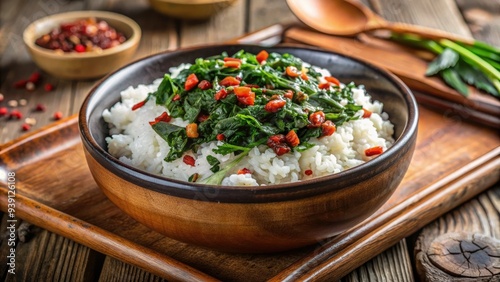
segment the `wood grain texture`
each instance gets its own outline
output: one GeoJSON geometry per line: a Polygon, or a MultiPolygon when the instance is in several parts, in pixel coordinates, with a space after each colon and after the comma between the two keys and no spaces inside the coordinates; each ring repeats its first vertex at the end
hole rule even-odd
{"type": "Polygon", "coordinates": [[[500,185],[498,185],[451,212],[438,219],[423,229],[418,238],[415,249],[416,265],[421,281],[500,281],[500,256],[498,252],[500,248],[500,185]],[[441,253],[437,248],[441,244],[445,244],[445,252],[441,253]],[[474,244],[469,244],[470,254],[463,253],[467,247],[468,241],[474,244]],[[460,242],[462,246],[455,245],[460,242]],[[483,251],[477,249],[478,245],[483,251]],[[455,254],[451,256],[448,252],[455,254]]]}

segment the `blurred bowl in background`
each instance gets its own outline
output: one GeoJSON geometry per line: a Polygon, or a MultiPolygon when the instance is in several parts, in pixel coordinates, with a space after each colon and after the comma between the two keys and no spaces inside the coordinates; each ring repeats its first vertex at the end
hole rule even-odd
{"type": "Polygon", "coordinates": [[[141,36],[141,30],[138,24],[130,18],[116,13],[101,11],[74,11],[51,15],[37,20],[32,23],[24,30],[23,37],[24,42],[34,62],[43,70],[56,77],[66,79],[87,79],[100,77],[128,63],[134,54],[139,44],[141,36]],[[125,35],[126,39],[122,44],[106,49],[79,53],[77,52],[65,52],[44,48],[35,44],[36,39],[45,34],[49,33],[54,29],[60,27],[60,24],[71,23],[81,19],[88,19],[93,18],[105,21],[112,27],[125,35]]]}
{"type": "Polygon", "coordinates": [[[195,20],[204,20],[210,18],[214,14],[223,9],[234,3],[237,0],[148,0],[153,9],[165,15],[173,17],[182,19],[195,20]]]}

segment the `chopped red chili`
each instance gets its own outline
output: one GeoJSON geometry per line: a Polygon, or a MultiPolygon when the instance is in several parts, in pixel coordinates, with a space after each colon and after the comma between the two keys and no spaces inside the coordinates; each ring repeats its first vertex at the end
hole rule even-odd
{"type": "Polygon", "coordinates": [[[23,116],[21,112],[17,110],[12,110],[10,113],[9,117],[12,119],[15,119],[13,118],[20,120],[23,116]]]}
{"type": "Polygon", "coordinates": [[[255,99],[255,93],[251,91],[251,88],[247,87],[235,87],[234,90],[233,90],[239,102],[244,105],[254,105],[255,99]]]}
{"type": "Polygon", "coordinates": [[[271,113],[275,113],[277,112],[286,105],[286,101],[281,99],[276,99],[268,101],[264,107],[264,109],[265,111],[271,113]]]}
{"type": "Polygon", "coordinates": [[[197,121],[201,123],[202,122],[206,121],[209,117],[209,115],[200,113],[197,119],[197,121]]]}
{"type": "Polygon", "coordinates": [[[365,155],[368,156],[372,156],[381,154],[383,152],[383,148],[380,146],[374,146],[376,147],[372,147],[365,150],[365,155]]]}
{"type": "Polygon", "coordinates": [[[246,168],[241,168],[243,169],[239,169],[237,172],[238,175],[243,174],[250,174],[252,173],[250,169],[246,168]]]}
{"type": "Polygon", "coordinates": [[[181,96],[179,94],[175,94],[172,99],[172,101],[177,101],[181,99],[181,96]]]}
{"type": "Polygon", "coordinates": [[[150,121],[149,124],[152,125],[153,125],[161,121],[162,122],[170,122],[171,118],[171,116],[169,116],[167,112],[163,112],[160,116],[156,117],[154,121],[150,121]]]}
{"type": "Polygon", "coordinates": [[[321,126],[322,128],[322,137],[325,136],[330,136],[335,133],[336,129],[336,128],[335,124],[331,121],[330,120],[326,120],[321,126]]]}
{"type": "Polygon", "coordinates": [[[195,160],[192,156],[188,155],[184,155],[183,160],[184,163],[191,166],[195,166],[195,160]]]}
{"type": "Polygon", "coordinates": [[[214,94],[214,99],[218,101],[219,100],[226,98],[228,93],[226,89],[224,88],[223,88],[216,92],[215,96],[214,94]]]}
{"type": "Polygon", "coordinates": [[[41,76],[39,72],[35,72],[31,74],[28,80],[30,82],[37,84],[40,80],[41,76]]]}
{"type": "Polygon", "coordinates": [[[280,156],[287,153],[291,151],[291,149],[286,142],[286,138],[285,135],[281,134],[277,134],[269,137],[266,143],[278,156],[280,156]]]}
{"type": "Polygon", "coordinates": [[[198,78],[197,78],[196,74],[192,73],[187,78],[184,87],[185,90],[188,91],[196,87],[199,82],[198,78]]]}
{"type": "Polygon", "coordinates": [[[285,71],[287,75],[288,76],[294,78],[299,76],[300,74],[297,69],[296,67],[292,66],[287,66],[285,71]]]}
{"type": "Polygon", "coordinates": [[[218,141],[222,141],[226,139],[225,138],[224,134],[220,133],[222,134],[218,134],[217,133],[216,138],[218,141]]]}
{"type": "Polygon", "coordinates": [[[227,76],[222,80],[218,83],[222,86],[226,86],[224,87],[231,86],[236,86],[240,85],[241,81],[236,78],[237,77],[227,76]]]}
{"type": "Polygon", "coordinates": [[[36,105],[35,110],[36,111],[43,112],[47,109],[46,108],[43,104],[40,103],[36,105]]]}
{"type": "Polygon", "coordinates": [[[145,105],[146,101],[147,100],[143,100],[143,101],[136,103],[138,104],[133,105],[131,109],[133,110],[131,111],[134,111],[140,108],[145,105]]]}
{"type": "Polygon", "coordinates": [[[325,120],[325,115],[323,111],[318,111],[316,112],[311,114],[309,117],[310,126],[313,127],[320,127],[325,120]]]}
{"type": "Polygon", "coordinates": [[[224,62],[232,61],[241,62],[241,59],[238,58],[226,57],[222,60],[224,60],[224,62]]]}
{"type": "Polygon", "coordinates": [[[313,174],[313,171],[309,169],[304,171],[305,175],[309,176],[313,174]]]}
{"type": "Polygon", "coordinates": [[[257,61],[261,64],[265,61],[266,61],[269,55],[267,51],[263,50],[259,52],[256,56],[257,61]]]}
{"type": "Polygon", "coordinates": [[[332,76],[326,76],[325,79],[327,82],[334,84],[338,86],[340,85],[340,81],[336,78],[332,76]]]}
{"type": "Polygon", "coordinates": [[[292,147],[295,147],[299,145],[300,143],[299,137],[298,136],[294,130],[290,130],[286,135],[285,137],[287,144],[288,144],[292,147]]]}
{"type": "Polygon", "coordinates": [[[366,118],[367,118],[371,117],[372,113],[372,112],[364,108],[363,109],[363,116],[361,117],[366,118]]]}
{"type": "Polygon", "coordinates": [[[206,90],[212,88],[212,84],[207,80],[203,80],[198,84],[198,88],[200,88],[202,90],[206,90]]]}
{"type": "Polygon", "coordinates": [[[241,61],[225,61],[224,63],[224,67],[231,68],[235,68],[237,69],[241,67],[241,61]]]}

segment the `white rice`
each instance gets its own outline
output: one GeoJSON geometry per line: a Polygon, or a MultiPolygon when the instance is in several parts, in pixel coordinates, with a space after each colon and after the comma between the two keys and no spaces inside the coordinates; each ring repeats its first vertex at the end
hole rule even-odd
{"type": "MultiPolygon", "coordinates": [[[[363,88],[354,89],[354,101],[373,113],[370,117],[349,121],[338,127],[333,135],[320,138],[312,138],[308,141],[317,145],[302,152],[293,151],[278,157],[266,144],[253,148],[245,159],[235,167],[233,171],[223,180],[222,185],[266,185],[293,182],[340,172],[361,164],[368,160],[364,152],[368,148],[380,146],[385,150],[393,144],[393,125],[388,119],[388,115],[383,112],[383,104],[377,101],[373,101],[363,88]],[[240,168],[248,168],[252,174],[235,174],[240,168]],[[312,175],[305,175],[308,170],[312,171],[312,175]]],[[[145,99],[149,93],[155,91],[162,80],[158,79],[150,85],[140,85],[136,87],[130,87],[121,92],[121,100],[110,109],[103,112],[102,116],[109,125],[110,137],[106,138],[109,153],[118,158],[123,162],[130,165],[156,174],[187,181],[190,176],[197,172],[202,180],[211,175],[211,166],[205,158],[209,155],[216,157],[220,162],[222,168],[234,158],[234,154],[224,155],[215,154],[212,150],[222,143],[216,141],[201,145],[197,152],[187,152],[196,159],[195,167],[185,164],[181,158],[171,162],[164,161],[170,147],[151,127],[148,123],[165,111],[165,107],[157,106],[154,99],[150,99],[144,106],[134,111],[130,110],[133,105],[145,99]]],[[[184,127],[188,123],[180,119],[172,119],[172,123],[184,127]]],[[[364,114],[361,109],[358,115],[364,114]]]]}

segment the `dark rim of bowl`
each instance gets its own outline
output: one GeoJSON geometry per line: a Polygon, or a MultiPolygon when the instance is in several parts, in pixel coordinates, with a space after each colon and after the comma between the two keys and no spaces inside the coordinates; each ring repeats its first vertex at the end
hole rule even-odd
{"type": "Polygon", "coordinates": [[[398,161],[399,156],[406,154],[413,146],[416,139],[418,120],[418,110],[416,101],[411,91],[400,79],[391,73],[364,61],[344,55],[313,47],[306,47],[282,44],[277,46],[269,47],[257,46],[267,50],[278,49],[298,49],[335,55],[358,63],[377,72],[394,85],[403,95],[403,99],[407,105],[408,115],[408,120],[403,129],[400,136],[388,150],[379,156],[360,165],[334,174],[291,183],[262,186],[227,186],[192,183],[166,177],[145,171],[123,163],[109,153],[97,143],[90,133],[87,121],[88,105],[93,95],[102,83],[109,77],[133,64],[145,59],[166,54],[179,54],[205,48],[236,47],[256,47],[256,45],[246,44],[219,44],[185,48],[174,51],[167,51],[153,54],[130,63],[104,77],[94,86],[85,99],[79,113],[79,125],[82,141],[88,152],[101,165],[112,173],[138,186],[164,194],[180,197],[204,201],[232,203],[256,203],[284,201],[309,197],[345,188],[355,183],[363,182],[380,173],[398,161]],[[333,185],[324,185],[328,182],[333,185]]]}

